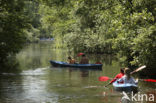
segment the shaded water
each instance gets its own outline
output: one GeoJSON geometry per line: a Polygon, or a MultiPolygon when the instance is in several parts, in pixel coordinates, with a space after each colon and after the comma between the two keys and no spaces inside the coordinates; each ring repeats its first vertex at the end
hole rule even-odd
{"type": "MultiPolygon", "coordinates": [[[[17,53],[17,58],[20,64],[21,73],[2,73],[0,76],[0,103],[120,103],[122,94],[114,91],[112,86],[106,88],[102,87],[109,82],[99,82],[98,77],[104,75],[110,77],[114,77],[119,71],[120,66],[117,60],[113,59],[111,56],[103,55],[90,55],[89,58],[91,63],[94,63],[98,59],[102,60],[103,66],[103,71],[91,70],[82,70],[71,68],[59,68],[51,67],[49,61],[50,60],[66,61],[69,54],[68,50],[64,49],[55,49],[52,42],[44,42],[37,44],[31,44],[27,46],[18,54],[17,53]]],[[[154,83],[140,82],[139,85],[140,89],[140,93],[155,94],[156,99],[156,84],[154,83]]],[[[145,99],[143,103],[155,103],[153,102],[145,102],[145,99]]],[[[140,101],[135,103],[141,103],[140,101]]],[[[80,58],[75,58],[78,60],[80,58]]],[[[71,54],[74,56],[74,53],[71,54]]]]}

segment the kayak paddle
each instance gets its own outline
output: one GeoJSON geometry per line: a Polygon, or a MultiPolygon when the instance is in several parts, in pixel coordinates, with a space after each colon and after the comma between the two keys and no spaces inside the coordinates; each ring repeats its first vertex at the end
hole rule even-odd
{"type": "Polygon", "coordinates": [[[99,81],[107,81],[111,79],[112,79],[114,78],[110,78],[106,76],[100,76],[99,79],[99,81]]]}
{"type": "Polygon", "coordinates": [[[135,70],[130,73],[131,74],[135,73],[144,69],[145,67],[146,69],[146,65],[142,66],[135,70]]]}
{"type": "MultiPolygon", "coordinates": [[[[145,64],[144,66],[142,66],[135,70],[131,72],[131,74],[135,73],[144,69],[145,68],[146,68],[145,64]]],[[[104,76],[100,76],[99,79],[99,81],[106,81],[110,79],[109,77],[104,76]]],[[[112,77],[111,79],[113,79],[112,77]]]]}
{"type": "MultiPolygon", "coordinates": [[[[101,76],[100,78],[99,76],[99,81],[107,81],[111,79],[112,79],[114,78],[110,78],[106,76],[101,76]]],[[[142,81],[152,82],[156,82],[156,80],[152,79],[138,79],[142,81]]]]}
{"type": "Polygon", "coordinates": [[[152,82],[156,82],[156,80],[152,79],[143,79],[143,81],[152,82]]]}

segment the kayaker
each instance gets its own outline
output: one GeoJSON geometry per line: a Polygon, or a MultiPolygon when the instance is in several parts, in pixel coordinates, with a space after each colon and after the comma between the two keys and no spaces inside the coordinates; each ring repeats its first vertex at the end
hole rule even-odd
{"type": "Polygon", "coordinates": [[[111,84],[115,82],[117,80],[123,77],[124,75],[124,68],[120,68],[120,73],[116,75],[114,79],[109,82],[105,87],[106,87],[111,84]]]}
{"type": "Polygon", "coordinates": [[[79,64],[89,64],[89,59],[85,56],[87,55],[83,54],[79,64]]]}
{"type": "Polygon", "coordinates": [[[125,75],[116,82],[123,84],[129,83],[132,84],[137,84],[138,80],[139,79],[135,80],[132,76],[131,78],[131,73],[130,75],[131,71],[129,68],[125,68],[124,73],[125,75]]]}
{"type": "Polygon", "coordinates": [[[68,60],[69,64],[75,64],[76,63],[74,59],[72,59],[69,55],[68,60]]]}

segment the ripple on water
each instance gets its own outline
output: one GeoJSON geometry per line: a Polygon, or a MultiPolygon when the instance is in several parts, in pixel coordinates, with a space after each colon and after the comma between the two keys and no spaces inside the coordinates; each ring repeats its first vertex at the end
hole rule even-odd
{"type": "Polygon", "coordinates": [[[44,67],[46,68],[38,68],[31,70],[33,69],[29,70],[26,70],[21,72],[20,74],[16,73],[6,73],[4,72],[5,73],[0,73],[1,76],[15,76],[19,75],[26,76],[31,76],[40,75],[44,75],[46,70],[48,70],[49,67],[44,67]]]}
{"type": "Polygon", "coordinates": [[[20,75],[25,76],[33,76],[44,75],[46,70],[49,68],[47,67],[45,68],[39,68],[32,70],[28,70],[24,71],[21,73],[20,74],[20,75]]]}

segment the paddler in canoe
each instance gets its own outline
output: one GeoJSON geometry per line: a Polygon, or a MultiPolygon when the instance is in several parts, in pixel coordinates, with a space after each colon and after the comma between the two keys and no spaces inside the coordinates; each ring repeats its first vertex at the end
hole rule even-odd
{"type": "MultiPolygon", "coordinates": [[[[84,53],[78,56],[82,56],[80,61],[79,64],[89,64],[89,60],[84,53]]],[[[77,64],[75,60],[76,59],[73,59],[70,55],[68,58],[68,63],[71,64],[77,64]]]]}
{"type": "Polygon", "coordinates": [[[137,84],[139,79],[137,79],[135,80],[132,76],[131,78],[131,74],[135,73],[144,69],[145,68],[146,68],[145,64],[144,66],[142,66],[138,68],[132,72],[131,71],[129,68],[125,68],[124,71],[124,76],[116,82],[121,83],[127,84],[125,83],[133,84],[137,84]]]}
{"type": "MultiPolygon", "coordinates": [[[[133,74],[144,69],[145,67],[146,69],[146,65],[144,65],[142,66],[131,72],[132,71],[128,68],[125,68],[124,72],[123,74],[123,70],[120,69],[120,73],[108,84],[104,87],[106,87],[111,84],[115,82],[116,80],[120,80],[118,81],[120,84],[122,79],[123,81],[123,83],[135,83],[133,84],[137,83],[138,79],[137,80],[136,82],[132,76],[131,78],[131,74],[133,74]]],[[[101,76],[100,78],[99,76],[99,81],[106,81],[110,79],[112,78],[110,78],[105,76],[101,76]]],[[[143,81],[147,81],[149,80],[145,80],[143,81]]]]}
{"type": "Polygon", "coordinates": [[[128,68],[121,68],[120,71],[120,73],[115,76],[115,78],[110,81],[105,87],[106,87],[115,82],[116,80],[118,83],[129,83],[136,84],[138,82],[138,78],[136,82],[132,76],[131,78],[131,73],[132,73],[130,69],[128,68]],[[117,81],[117,80],[118,80],[119,81],[117,81]]]}
{"type": "Polygon", "coordinates": [[[124,73],[125,75],[121,78],[117,80],[117,83],[122,84],[127,84],[125,83],[133,84],[137,84],[138,83],[138,79],[135,80],[131,75],[131,70],[129,68],[125,68],[124,73]]]}
{"type": "Polygon", "coordinates": [[[85,54],[83,54],[81,59],[79,63],[80,64],[89,64],[89,59],[87,58],[85,54]]]}
{"type": "Polygon", "coordinates": [[[70,55],[68,58],[68,63],[71,64],[76,64],[75,58],[74,60],[70,55]]]}
{"type": "Polygon", "coordinates": [[[136,80],[132,77],[131,76],[131,70],[129,68],[125,68],[124,72],[124,76],[116,81],[116,82],[113,83],[113,86],[116,91],[121,91],[130,92],[137,93],[138,92],[138,88],[137,83],[138,85],[138,79],[136,80]]]}

